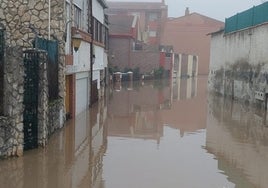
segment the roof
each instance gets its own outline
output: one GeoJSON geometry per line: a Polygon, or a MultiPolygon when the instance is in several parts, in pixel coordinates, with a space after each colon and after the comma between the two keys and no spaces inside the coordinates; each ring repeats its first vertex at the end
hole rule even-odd
{"type": "Polygon", "coordinates": [[[152,9],[156,10],[163,9],[167,9],[167,5],[161,2],[107,2],[109,9],[121,9],[138,10],[152,10],[152,9]]]}

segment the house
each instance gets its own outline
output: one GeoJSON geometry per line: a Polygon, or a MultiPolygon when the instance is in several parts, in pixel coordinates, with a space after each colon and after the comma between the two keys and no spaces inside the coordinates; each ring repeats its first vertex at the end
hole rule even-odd
{"type": "Polygon", "coordinates": [[[236,99],[252,104],[256,104],[264,108],[267,108],[267,95],[268,91],[267,84],[268,58],[266,54],[266,50],[268,47],[268,41],[266,36],[268,25],[267,23],[268,19],[268,1],[262,4],[244,11],[225,20],[225,28],[214,32],[210,34],[211,38],[210,72],[209,79],[209,86],[210,90],[215,91],[225,96],[229,96],[236,99]]]}
{"type": "Polygon", "coordinates": [[[176,18],[168,18],[165,23],[161,38],[161,45],[172,45],[174,49],[174,53],[183,54],[188,54],[198,56],[199,61],[198,74],[201,75],[207,75],[209,71],[209,67],[210,37],[206,35],[213,31],[217,30],[224,25],[223,22],[219,21],[197,13],[190,13],[189,8],[187,8],[184,16],[176,18]]]}
{"type": "Polygon", "coordinates": [[[125,72],[129,70],[134,71],[134,76],[136,80],[135,70],[136,72],[138,69],[140,74],[149,75],[155,71],[162,67],[168,72],[172,72],[174,59],[173,56],[173,52],[162,48],[161,49],[159,44],[157,50],[149,50],[148,45],[142,41],[142,31],[140,25],[140,18],[136,15],[127,15],[123,16],[119,14],[120,15],[109,15],[110,26],[109,39],[109,60],[111,67],[114,71],[118,71],[125,72]]]}
{"type": "MultiPolygon", "coordinates": [[[[162,67],[170,77],[175,77],[188,76],[186,77],[196,76],[199,72],[199,68],[198,64],[200,60],[198,54],[192,52],[194,51],[187,51],[177,48],[182,45],[176,41],[176,38],[173,33],[178,33],[174,24],[169,23],[170,20],[167,17],[167,7],[164,0],[160,2],[148,2],[144,3],[138,2],[108,2],[109,7],[106,12],[109,16],[110,22],[111,23],[109,36],[110,36],[110,57],[109,61],[113,67],[116,67],[116,70],[122,71],[130,69],[139,69],[141,74],[151,74],[162,67]],[[172,26],[170,32],[165,27],[172,26]]],[[[204,32],[204,38],[209,38],[204,32]]],[[[184,41],[185,36],[183,36],[184,41]]]]}
{"type": "Polygon", "coordinates": [[[66,67],[65,72],[65,86],[66,90],[65,99],[65,108],[67,117],[74,117],[82,112],[88,108],[90,103],[90,82],[91,60],[91,44],[92,38],[90,28],[90,24],[91,4],[88,5],[89,1],[85,0],[73,0],[75,1],[66,0],[66,19],[65,17],[66,25],[66,29],[65,62],[66,67]],[[79,34],[82,40],[79,49],[74,49],[72,45],[72,38],[75,34],[79,34]]]}
{"type": "Polygon", "coordinates": [[[65,76],[66,93],[65,102],[66,112],[70,117],[74,117],[87,109],[93,103],[98,100],[99,97],[103,96],[103,92],[105,84],[105,80],[107,69],[107,64],[108,25],[107,18],[104,14],[104,10],[107,6],[104,0],[97,1],[79,0],[72,1],[68,0],[66,2],[66,30],[67,28],[66,36],[67,36],[65,49],[66,59],[66,78],[65,76]],[[79,34],[82,38],[79,50],[75,50],[72,46],[71,39],[75,34],[79,34]]]}
{"type": "Polygon", "coordinates": [[[166,20],[167,16],[167,5],[165,5],[165,1],[163,0],[160,2],[116,2],[108,1],[107,3],[109,8],[105,11],[109,15],[119,15],[123,16],[130,15],[137,15],[140,21],[140,29],[142,33],[142,41],[147,44],[149,49],[152,50],[158,50],[158,46],[160,43],[160,39],[162,30],[164,25],[164,21],[166,20]]]}
{"type": "Polygon", "coordinates": [[[107,82],[106,82],[108,78],[108,16],[106,15],[104,11],[107,7],[107,4],[105,0],[93,0],[92,3],[92,23],[91,23],[93,27],[92,30],[93,35],[92,52],[92,59],[93,63],[92,72],[91,79],[92,77],[91,96],[91,104],[93,103],[104,96],[104,88],[107,82]]]}
{"type": "Polygon", "coordinates": [[[91,84],[92,80],[98,83],[97,93],[102,89],[102,96],[104,88],[105,69],[107,66],[107,52],[106,54],[108,36],[107,21],[103,11],[106,5],[104,0],[99,0],[91,1],[87,0],[45,1],[8,1],[4,0],[1,2],[0,15],[0,101],[0,156],[21,156],[25,150],[47,145],[49,136],[53,134],[57,129],[62,128],[67,117],[73,117],[80,114],[84,110],[94,101],[89,98],[93,98],[91,84]],[[14,4],[14,12],[7,8],[10,4],[14,4]]]}

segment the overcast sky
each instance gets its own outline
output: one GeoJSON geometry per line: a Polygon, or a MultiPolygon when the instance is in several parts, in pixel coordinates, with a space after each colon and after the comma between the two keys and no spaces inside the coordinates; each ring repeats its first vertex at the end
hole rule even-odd
{"type": "MultiPolygon", "coordinates": [[[[261,4],[264,0],[165,0],[165,1],[168,6],[169,13],[169,17],[179,17],[184,15],[185,9],[185,8],[189,6],[190,12],[196,12],[207,16],[216,19],[223,21],[227,18],[232,16],[239,12],[241,12],[250,8],[257,5],[261,4]]],[[[161,0],[106,0],[109,1],[113,1],[134,2],[132,1],[139,2],[161,2],[161,0]]]]}

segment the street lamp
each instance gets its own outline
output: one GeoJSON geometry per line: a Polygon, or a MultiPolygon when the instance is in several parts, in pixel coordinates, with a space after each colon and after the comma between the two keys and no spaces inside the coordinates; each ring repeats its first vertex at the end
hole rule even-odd
{"type": "Polygon", "coordinates": [[[72,37],[72,42],[75,52],[77,52],[81,44],[82,39],[83,39],[81,35],[77,30],[76,32],[72,37]]]}
{"type": "Polygon", "coordinates": [[[63,35],[65,43],[67,41],[67,37],[68,25],[69,23],[74,22],[76,26],[75,29],[75,34],[71,37],[72,41],[70,42],[72,42],[72,46],[74,47],[75,52],[77,52],[81,44],[81,42],[83,38],[79,32],[78,30],[78,26],[74,20],[69,20],[66,22],[64,36],[63,35]]]}

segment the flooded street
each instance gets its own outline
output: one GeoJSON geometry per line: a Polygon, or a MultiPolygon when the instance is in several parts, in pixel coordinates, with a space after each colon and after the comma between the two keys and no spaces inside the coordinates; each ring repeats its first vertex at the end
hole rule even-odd
{"type": "Polygon", "coordinates": [[[171,188],[175,187],[184,188],[265,188],[268,184],[268,129],[266,121],[266,113],[242,104],[217,96],[207,95],[207,77],[174,80],[172,84],[168,81],[147,81],[143,83],[117,83],[106,92],[106,97],[87,111],[77,116],[75,120],[69,121],[65,127],[50,138],[48,147],[25,152],[24,156],[0,161],[0,188],[123,188],[171,188]]]}

